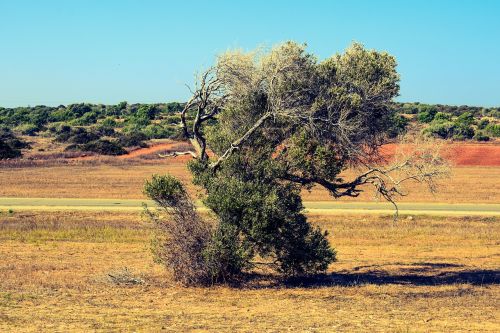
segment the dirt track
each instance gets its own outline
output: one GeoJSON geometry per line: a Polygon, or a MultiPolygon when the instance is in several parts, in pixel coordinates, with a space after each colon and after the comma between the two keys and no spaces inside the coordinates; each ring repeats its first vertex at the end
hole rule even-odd
{"type": "MultiPolygon", "coordinates": [[[[151,201],[143,200],[104,199],[62,198],[0,198],[0,210],[14,209],[15,211],[24,210],[71,210],[116,211],[114,210],[124,211],[131,210],[136,211],[142,209],[142,202],[147,202],[149,206],[154,205],[151,201]]],[[[496,204],[454,204],[432,203],[399,203],[400,214],[449,216],[451,215],[470,216],[474,215],[487,216],[500,216],[500,205],[496,204]]],[[[306,209],[309,213],[326,215],[352,213],[379,214],[390,214],[394,213],[394,208],[391,204],[384,202],[348,202],[320,201],[318,202],[304,202],[306,209]]],[[[205,209],[200,206],[203,211],[205,209]]]]}

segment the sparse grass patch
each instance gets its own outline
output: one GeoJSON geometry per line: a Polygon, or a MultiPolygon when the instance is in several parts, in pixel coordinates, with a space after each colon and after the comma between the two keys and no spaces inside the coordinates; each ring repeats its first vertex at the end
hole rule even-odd
{"type": "Polygon", "coordinates": [[[8,218],[0,216],[0,330],[47,331],[160,331],[172,332],[200,330],[216,332],[283,331],[313,331],[318,332],[347,331],[421,332],[426,331],[498,331],[500,327],[497,318],[498,310],[495,305],[500,302],[498,236],[500,232],[499,217],[450,217],[446,218],[419,216],[408,219],[403,216],[394,228],[391,216],[352,215],[334,216],[310,215],[311,221],[330,231],[330,240],[337,250],[339,262],[332,265],[327,275],[316,281],[286,284],[269,276],[256,277],[240,287],[184,288],[176,286],[160,265],[154,264],[149,251],[148,226],[141,223],[136,213],[88,212],[19,212],[8,218]],[[122,267],[128,267],[126,276],[145,280],[144,284],[110,283],[106,277],[109,272],[124,272],[122,267]],[[97,234],[98,227],[105,227],[119,234],[125,229],[128,235],[115,242],[103,241],[97,234]],[[17,239],[5,237],[11,233],[43,230],[43,234],[32,232],[33,242],[24,243],[17,239]],[[58,233],[85,228],[94,231],[68,241],[58,233]]]}
{"type": "MultiPolygon", "coordinates": [[[[103,156],[100,160],[62,161],[54,161],[40,164],[35,161],[24,161],[18,166],[0,167],[0,176],[2,183],[0,190],[0,196],[11,197],[40,197],[141,199],[145,198],[141,191],[144,181],[156,172],[166,172],[180,179],[184,184],[191,184],[191,179],[183,160],[171,159],[157,159],[145,161],[108,160],[103,156]],[[77,173],[78,179],[74,180],[77,173]]],[[[452,169],[452,177],[439,185],[437,194],[433,195],[429,193],[423,187],[415,186],[407,197],[401,198],[400,202],[431,202],[454,203],[500,203],[500,186],[492,186],[492,180],[500,178],[500,168],[492,167],[457,167],[452,169]]],[[[318,187],[309,192],[304,190],[302,194],[304,201],[323,201],[331,199],[326,191],[318,187]]],[[[373,201],[373,191],[368,190],[355,199],[341,199],[346,200],[373,201]]],[[[194,198],[199,194],[199,190],[193,186],[188,185],[187,190],[194,198]]],[[[347,172],[345,176],[348,178],[353,175],[347,172]]]]}

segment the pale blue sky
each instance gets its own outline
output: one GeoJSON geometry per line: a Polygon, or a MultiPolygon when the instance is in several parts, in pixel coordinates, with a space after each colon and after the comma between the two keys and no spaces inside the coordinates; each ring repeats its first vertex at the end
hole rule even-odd
{"type": "Polygon", "coordinates": [[[368,47],[387,51],[397,57],[401,79],[401,101],[418,101],[432,103],[500,106],[500,0],[452,1],[292,1],[265,0],[239,1],[66,0],[50,1],[0,0],[0,106],[54,105],[78,102],[115,103],[125,100],[132,102],[160,102],[186,99],[189,93],[184,84],[193,82],[193,73],[211,64],[217,54],[229,48],[253,49],[257,46],[268,46],[284,40],[307,42],[310,51],[323,58],[343,50],[355,40],[368,47]]]}

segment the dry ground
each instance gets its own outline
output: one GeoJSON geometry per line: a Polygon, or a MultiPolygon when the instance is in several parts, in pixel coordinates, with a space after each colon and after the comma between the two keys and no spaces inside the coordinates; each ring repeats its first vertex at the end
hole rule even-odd
{"type": "MultiPolygon", "coordinates": [[[[0,167],[0,197],[92,198],[135,199],[144,199],[141,191],[145,179],[149,178],[154,173],[169,173],[182,179],[186,184],[190,184],[190,176],[186,168],[185,160],[169,159],[155,161],[112,161],[104,163],[96,161],[75,161],[70,164],[48,163],[35,166],[27,166],[11,168],[0,167]]],[[[405,202],[477,203],[500,203],[500,187],[497,182],[500,177],[500,167],[468,166],[470,167],[454,167],[450,178],[440,182],[439,192],[435,195],[431,194],[423,186],[416,186],[410,189],[410,195],[399,200],[405,202]]],[[[327,192],[319,187],[310,192],[304,191],[304,201],[321,201],[330,200],[327,192]]],[[[373,200],[371,188],[367,188],[367,192],[355,200],[363,201],[369,201],[373,200]]],[[[192,195],[197,195],[197,189],[190,187],[192,195]]],[[[346,173],[347,179],[353,173],[346,173]]],[[[344,200],[354,200],[348,197],[344,200]]]]}
{"type": "MultiPolygon", "coordinates": [[[[372,332],[413,332],[500,331],[499,311],[500,291],[500,217],[402,217],[398,225],[393,228],[391,215],[311,216],[313,222],[330,231],[330,241],[337,248],[339,261],[332,265],[327,275],[313,280],[286,283],[269,276],[255,278],[239,288],[227,286],[212,288],[184,288],[173,285],[163,268],[153,262],[149,250],[148,227],[135,212],[66,211],[56,212],[42,211],[4,212],[0,216],[0,331],[130,331],[295,332],[367,331],[372,332]]],[[[168,172],[190,183],[184,160],[119,160],[99,159],[63,161],[23,161],[10,165],[0,164],[0,197],[97,198],[142,199],[142,184],[151,174],[168,172]]],[[[417,186],[403,201],[412,202],[473,203],[500,203],[500,168],[496,166],[461,166],[453,169],[452,177],[441,184],[441,191],[434,197],[417,186]]],[[[305,201],[324,201],[329,199],[323,190],[303,193],[305,201]]],[[[370,201],[371,195],[365,193],[358,200],[370,201]]],[[[196,195],[197,189],[190,187],[191,194],[196,195]]]]}
{"type": "Polygon", "coordinates": [[[391,216],[311,216],[313,221],[331,232],[330,240],[338,252],[338,260],[325,277],[299,283],[284,283],[269,277],[254,280],[238,288],[227,286],[207,289],[178,287],[171,283],[161,266],[153,263],[148,248],[148,228],[135,213],[73,212],[25,212],[0,215],[0,331],[142,331],[283,332],[330,332],[334,331],[413,332],[500,331],[499,312],[500,290],[499,285],[500,254],[499,243],[500,218],[482,217],[457,218],[404,217],[396,227],[391,226],[391,216]],[[136,284],[119,283],[107,274],[117,277],[121,274],[133,277],[136,284]]]}

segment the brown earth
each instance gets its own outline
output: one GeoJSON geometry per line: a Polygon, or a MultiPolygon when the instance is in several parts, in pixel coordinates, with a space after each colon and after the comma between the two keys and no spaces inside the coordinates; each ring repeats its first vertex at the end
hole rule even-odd
{"type": "Polygon", "coordinates": [[[170,150],[175,146],[176,146],[176,143],[162,143],[144,148],[141,148],[131,151],[127,154],[118,156],[118,159],[127,159],[148,155],[155,153],[159,153],[163,151],[170,150]]]}
{"type": "MultiPolygon", "coordinates": [[[[442,154],[456,166],[500,166],[500,144],[492,143],[449,143],[443,145],[442,154]]],[[[177,142],[170,142],[168,143],[159,143],[146,148],[141,148],[130,152],[130,154],[118,156],[119,159],[130,159],[161,152],[174,150],[181,143],[177,142]]],[[[395,151],[399,148],[397,144],[389,144],[382,147],[383,154],[389,158],[394,155],[395,151]]],[[[189,155],[185,156],[175,157],[175,159],[183,162],[190,159],[189,155]]]]}
{"type": "MultiPolygon", "coordinates": [[[[442,145],[441,154],[451,162],[455,166],[500,166],[500,142],[484,143],[446,143],[442,145]]],[[[148,147],[132,150],[127,154],[114,157],[106,157],[99,155],[92,155],[72,157],[67,158],[73,160],[105,160],[116,159],[120,160],[139,159],[158,159],[157,154],[173,152],[177,150],[184,151],[189,149],[189,144],[184,142],[172,141],[159,141],[153,143],[148,147]]],[[[402,147],[398,144],[388,144],[381,147],[382,155],[389,159],[402,147]]],[[[174,158],[168,158],[172,163],[184,163],[192,158],[190,155],[182,155],[174,158]]]]}
{"type": "MultiPolygon", "coordinates": [[[[442,156],[448,159],[454,166],[500,166],[500,144],[496,143],[447,143],[442,146],[441,151],[442,156]]],[[[393,156],[399,147],[397,144],[389,144],[383,146],[381,149],[383,155],[389,158],[393,156]]]]}

